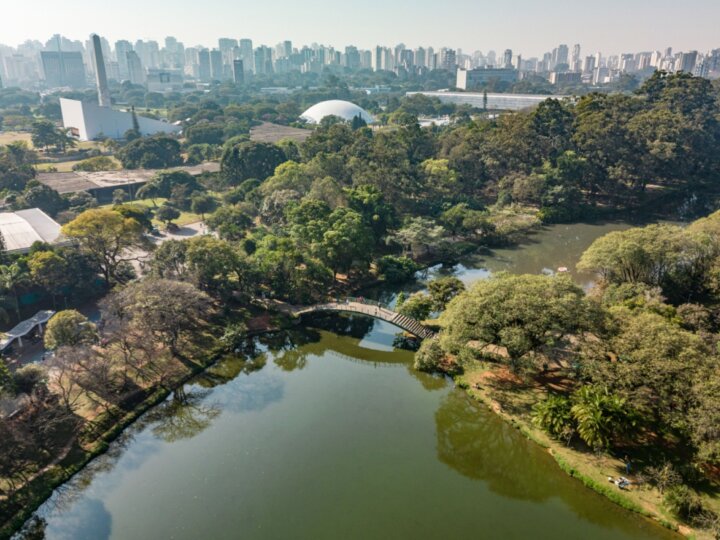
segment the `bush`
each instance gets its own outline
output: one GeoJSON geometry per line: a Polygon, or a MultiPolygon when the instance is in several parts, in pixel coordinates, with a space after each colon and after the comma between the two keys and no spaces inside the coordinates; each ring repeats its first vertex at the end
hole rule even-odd
{"type": "Polygon", "coordinates": [[[668,509],[680,519],[689,523],[693,522],[702,516],[705,512],[702,502],[697,494],[696,494],[687,486],[683,484],[674,486],[667,491],[663,500],[668,509]]]}
{"type": "Polygon", "coordinates": [[[92,157],[79,162],[72,167],[72,171],[83,171],[90,172],[114,170],[119,169],[118,164],[111,158],[106,156],[99,156],[95,157],[92,157]]]}
{"type": "Polygon", "coordinates": [[[400,257],[389,255],[380,258],[377,262],[378,273],[387,283],[401,283],[409,280],[413,278],[415,274],[421,267],[408,257],[400,257]]]}
{"type": "Polygon", "coordinates": [[[27,394],[31,394],[36,388],[45,384],[47,380],[47,373],[40,365],[34,364],[29,364],[18,369],[13,376],[13,387],[18,394],[26,393],[27,394]]]}
{"type": "Polygon", "coordinates": [[[550,395],[543,401],[537,403],[533,408],[532,418],[534,423],[554,437],[559,438],[569,438],[570,433],[574,432],[572,412],[571,413],[572,403],[566,396],[556,395],[550,395]]]}
{"type": "Polygon", "coordinates": [[[414,366],[416,370],[428,372],[436,371],[444,357],[444,353],[439,343],[433,339],[426,339],[422,344],[419,350],[415,353],[414,366]]]}

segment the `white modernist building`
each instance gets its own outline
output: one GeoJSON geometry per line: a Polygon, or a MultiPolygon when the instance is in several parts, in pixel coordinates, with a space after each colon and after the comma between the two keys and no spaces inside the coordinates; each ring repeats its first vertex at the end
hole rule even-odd
{"type": "Polygon", "coordinates": [[[0,213],[0,231],[4,239],[7,252],[12,253],[27,253],[34,242],[42,242],[52,244],[60,244],[63,240],[61,233],[61,226],[41,210],[37,208],[0,213]]]}
{"type": "MultiPolygon", "coordinates": [[[[127,131],[133,128],[133,112],[118,111],[108,107],[103,107],[93,103],[89,103],[76,100],[61,98],[60,103],[64,127],[70,130],[73,135],[81,140],[94,140],[101,136],[116,139],[121,139],[127,131]]],[[[178,133],[182,129],[178,126],[165,122],[136,115],[140,132],[144,136],[160,133],[178,133]]]]}
{"type": "Polygon", "coordinates": [[[520,94],[500,93],[464,92],[428,91],[420,92],[407,92],[406,95],[410,96],[416,94],[421,94],[430,97],[438,98],[443,103],[451,103],[459,105],[466,104],[478,108],[483,108],[486,104],[488,110],[501,110],[518,111],[535,107],[547,99],[552,98],[562,100],[570,96],[552,95],[542,95],[520,94]]]}
{"type": "Polygon", "coordinates": [[[374,122],[373,118],[370,114],[360,107],[350,102],[341,100],[328,100],[316,104],[305,111],[300,118],[311,124],[319,124],[326,116],[336,116],[346,121],[352,121],[354,117],[359,117],[369,124],[374,122]]]}

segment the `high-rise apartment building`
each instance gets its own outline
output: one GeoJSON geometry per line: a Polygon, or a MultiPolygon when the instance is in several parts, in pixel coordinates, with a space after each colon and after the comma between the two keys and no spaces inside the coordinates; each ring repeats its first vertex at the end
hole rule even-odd
{"type": "Polygon", "coordinates": [[[51,88],[61,87],[82,88],[87,85],[85,68],[82,53],[74,51],[41,51],[41,61],[46,85],[51,88]]]}
{"type": "Polygon", "coordinates": [[[210,55],[210,51],[206,49],[198,50],[198,77],[201,82],[210,82],[212,79],[212,75],[210,55]]]}
{"type": "Polygon", "coordinates": [[[115,53],[118,64],[119,76],[120,80],[129,80],[129,71],[127,57],[127,53],[133,50],[132,45],[129,41],[124,40],[115,41],[115,53]]]}
{"type": "Polygon", "coordinates": [[[512,68],[512,62],[513,54],[511,49],[507,49],[504,51],[503,58],[502,67],[506,69],[508,69],[512,68]]]}
{"type": "Polygon", "coordinates": [[[233,79],[236,84],[244,84],[244,71],[243,60],[238,58],[233,60],[233,79]]]}
{"type": "Polygon", "coordinates": [[[220,81],[225,79],[224,72],[223,53],[218,49],[213,49],[210,53],[210,63],[211,79],[220,81]]]}
{"type": "Polygon", "coordinates": [[[145,72],[140,58],[136,51],[132,50],[126,53],[126,58],[128,67],[129,79],[131,83],[141,85],[145,84],[146,77],[145,76],[145,72]]]}
{"type": "Polygon", "coordinates": [[[683,52],[680,61],[678,71],[682,71],[688,73],[694,73],[694,72],[698,57],[698,52],[696,51],[683,52]]]}
{"type": "Polygon", "coordinates": [[[456,51],[452,49],[443,49],[441,52],[441,68],[448,71],[455,72],[457,66],[457,62],[456,51]]]}
{"type": "Polygon", "coordinates": [[[240,57],[243,61],[243,65],[246,72],[250,71],[254,71],[254,56],[253,43],[251,39],[240,39],[239,41],[240,57]]]}

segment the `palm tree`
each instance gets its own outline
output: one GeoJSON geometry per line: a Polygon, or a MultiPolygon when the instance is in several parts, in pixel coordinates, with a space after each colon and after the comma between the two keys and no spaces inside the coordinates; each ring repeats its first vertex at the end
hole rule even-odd
{"type": "Polygon", "coordinates": [[[16,263],[9,265],[0,265],[0,288],[11,293],[14,297],[15,309],[17,316],[19,322],[21,319],[20,306],[19,301],[18,288],[29,282],[29,276],[27,272],[16,263]]]}
{"type": "Polygon", "coordinates": [[[636,414],[629,406],[624,399],[596,386],[588,385],[581,388],[574,393],[573,398],[572,414],[577,423],[577,431],[580,437],[591,447],[595,450],[600,450],[608,447],[613,438],[626,432],[636,424],[636,414]]]}

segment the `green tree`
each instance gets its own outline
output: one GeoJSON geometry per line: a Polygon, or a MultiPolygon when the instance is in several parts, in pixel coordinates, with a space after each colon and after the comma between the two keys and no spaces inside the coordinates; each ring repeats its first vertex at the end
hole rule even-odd
{"type": "Polygon", "coordinates": [[[635,415],[624,399],[596,386],[585,385],[574,392],[572,399],[573,404],[571,410],[573,417],[577,423],[577,433],[587,445],[596,450],[606,449],[614,439],[629,432],[636,424],[635,415]]]}
{"type": "Polygon", "coordinates": [[[364,223],[361,216],[356,212],[350,209],[342,207],[332,212],[328,218],[329,228],[323,233],[322,244],[322,258],[333,271],[336,276],[338,272],[346,272],[353,268],[367,268],[371,255],[372,246],[371,241],[371,232],[364,223]]]}
{"type": "Polygon", "coordinates": [[[34,146],[38,148],[43,148],[46,152],[50,146],[55,144],[57,129],[55,125],[51,122],[46,120],[38,120],[32,123],[31,139],[34,146]]]}
{"type": "Polygon", "coordinates": [[[74,346],[92,343],[97,337],[97,333],[95,325],[89,321],[87,317],[75,310],[70,309],[58,312],[48,321],[44,337],[44,343],[46,348],[53,350],[65,346],[74,346]]]}
{"type": "Polygon", "coordinates": [[[217,206],[217,200],[206,192],[201,194],[196,194],[191,197],[191,209],[193,213],[200,214],[203,221],[205,220],[205,214],[212,212],[217,206]]]}
{"type": "Polygon", "coordinates": [[[415,293],[406,299],[398,309],[399,313],[421,321],[427,319],[433,310],[433,301],[429,296],[423,293],[415,293]]]}
{"type": "Polygon", "coordinates": [[[14,306],[18,322],[22,319],[20,308],[19,295],[20,288],[29,283],[29,275],[27,271],[17,263],[13,263],[9,265],[0,265],[0,289],[4,290],[10,293],[14,300],[14,306]]]}
{"type": "Polygon", "coordinates": [[[123,217],[133,219],[138,222],[145,231],[149,231],[153,228],[152,221],[152,213],[150,209],[139,204],[126,203],[124,204],[118,204],[113,207],[112,210],[118,213],[123,217]]]}
{"type": "Polygon", "coordinates": [[[264,179],[272,175],[276,168],[285,161],[285,155],[281,149],[274,144],[253,142],[246,142],[225,149],[221,158],[221,170],[223,175],[231,185],[239,185],[242,181],[252,178],[264,179]]]}
{"type": "Polygon", "coordinates": [[[559,344],[568,336],[589,327],[592,321],[592,311],[585,299],[583,291],[567,277],[553,277],[529,275],[499,275],[487,280],[481,280],[451,301],[441,317],[445,323],[445,331],[442,338],[443,346],[451,352],[457,352],[471,340],[507,348],[510,366],[517,370],[528,354],[542,352],[550,355],[552,347],[559,344]]]}
{"type": "Polygon", "coordinates": [[[430,372],[437,370],[445,355],[437,340],[431,339],[424,340],[419,349],[415,354],[414,359],[414,367],[416,370],[430,372]]]}
{"type": "Polygon", "coordinates": [[[51,294],[53,301],[53,305],[55,305],[56,296],[62,294],[65,289],[71,285],[70,281],[77,277],[70,274],[68,263],[63,257],[52,251],[40,251],[29,256],[27,264],[33,281],[47,290],[51,294]]]}
{"type": "Polygon", "coordinates": [[[210,229],[217,232],[221,239],[235,241],[243,239],[246,235],[247,230],[252,226],[253,222],[251,218],[241,209],[235,206],[222,206],[206,219],[206,223],[210,229]]]}
{"type": "Polygon", "coordinates": [[[433,280],[428,283],[428,289],[433,305],[433,311],[443,311],[449,302],[459,294],[465,290],[465,284],[453,275],[433,280]]]}
{"type": "Polygon", "coordinates": [[[62,227],[62,232],[69,238],[77,242],[80,248],[94,264],[97,270],[102,273],[107,285],[114,281],[124,281],[120,271],[123,266],[136,257],[132,250],[143,245],[142,225],[132,218],[125,218],[119,213],[112,210],[99,208],[85,211],[72,221],[62,227]]]}
{"type": "Polygon", "coordinates": [[[224,135],[223,127],[216,124],[207,123],[203,124],[199,124],[189,127],[185,132],[188,145],[205,144],[216,145],[220,145],[223,143],[224,135]]]}
{"type": "Polygon", "coordinates": [[[690,432],[689,415],[694,403],[693,386],[699,373],[708,368],[711,356],[706,343],[698,336],[681,328],[663,316],[652,312],[629,312],[625,309],[615,308],[610,333],[605,337],[604,346],[594,353],[587,353],[584,359],[585,371],[592,380],[607,387],[609,391],[627,400],[628,405],[638,412],[646,423],[661,433],[678,433],[688,436],[690,432]],[[616,363],[607,360],[609,354],[619,359],[616,363]]]}
{"type": "Polygon", "coordinates": [[[137,194],[138,198],[152,198],[161,197],[168,198],[172,196],[173,190],[178,187],[184,188],[187,194],[204,191],[204,189],[199,183],[196,177],[185,171],[178,170],[176,171],[162,171],[157,173],[151,180],[138,190],[137,194]]]}
{"type": "Polygon", "coordinates": [[[158,169],[172,167],[182,164],[181,149],[180,143],[176,140],[170,137],[164,136],[156,136],[136,139],[130,142],[119,151],[117,156],[124,168],[133,169],[141,168],[152,169],[158,169]]]}
{"type": "Polygon", "coordinates": [[[409,280],[413,278],[415,274],[421,267],[412,260],[406,257],[398,257],[390,255],[386,255],[377,260],[377,268],[378,274],[384,278],[387,283],[401,283],[409,280]]]}
{"type": "Polygon", "coordinates": [[[165,224],[166,228],[169,227],[171,222],[180,217],[181,213],[178,209],[171,205],[165,202],[155,213],[156,220],[157,219],[165,224]]]}
{"type": "Polygon", "coordinates": [[[24,208],[39,208],[51,216],[55,216],[67,207],[67,203],[60,195],[57,191],[36,180],[30,180],[26,185],[25,189],[22,194],[17,200],[15,205],[24,208]]]}

